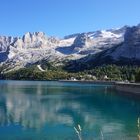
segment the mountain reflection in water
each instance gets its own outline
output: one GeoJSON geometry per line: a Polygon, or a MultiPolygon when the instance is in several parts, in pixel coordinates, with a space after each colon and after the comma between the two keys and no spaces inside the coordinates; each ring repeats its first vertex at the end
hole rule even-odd
{"type": "Polygon", "coordinates": [[[112,86],[102,85],[87,84],[75,83],[53,82],[44,82],[14,81],[1,81],[0,84],[0,138],[10,138],[10,132],[12,125],[14,130],[18,126],[20,130],[19,133],[24,138],[32,138],[35,134],[36,139],[62,139],[70,139],[71,136],[73,139],[77,139],[74,132],[73,127],[80,123],[83,130],[83,136],[87,139],[95,138],[100,140],[100,132],[102,131],[106,139],[110,138],[114,140],[126,138],[133,139],[135,140],[137,135],[137,119],[140,114],[140,104],[139,99],[127,96],[117,95],[118,93],[112,86]],[[7,135],[2,134],[3,130],[7,135]],[[30,134],[24,133],[30,131],[30,134]]]}

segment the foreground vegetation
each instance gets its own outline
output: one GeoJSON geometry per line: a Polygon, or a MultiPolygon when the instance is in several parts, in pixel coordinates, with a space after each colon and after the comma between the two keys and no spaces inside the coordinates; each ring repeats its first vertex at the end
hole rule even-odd
{"type": "MultiPolygon", "coordinates": [[[[34,66],[33,66],[29,67],[20,69],[15,71],[12,71],[4,73],[1,72],[0,77],[2,79],[22,80],[63,80],[61,79],[66,80],[74,79],[81,80],[100,80],[119,81],[123,81],[138,82],[140,81],[140,67],[136,66],[121,66],[111,65],[107,65],[96,67],[90,70],[86,70],[79,72],[71,72],[67,70],[67,71],[62,68],[55,68],[50,66],[48,67],[42,67],[45,68],[45,71],[40,71],[35,64],[34,66]]],[[[2,72],[2,69],[1,70],[2,72]]]]}

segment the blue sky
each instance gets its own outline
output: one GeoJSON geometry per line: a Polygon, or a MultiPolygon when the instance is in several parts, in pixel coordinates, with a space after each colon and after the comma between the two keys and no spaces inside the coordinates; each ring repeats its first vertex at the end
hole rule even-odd
{"type": "Polygon", "coordinates": [[[100,29],[106,29],[120,27],[124,25],[135,25],[140,23],[140,0],[0,0],[0,35],[4,35],[21,36],[28,31],[32,32],[39,31],[43,31],[48,35],[62,37],[71,34],[79,32],[85,32],[92,31],[100,29]]]}

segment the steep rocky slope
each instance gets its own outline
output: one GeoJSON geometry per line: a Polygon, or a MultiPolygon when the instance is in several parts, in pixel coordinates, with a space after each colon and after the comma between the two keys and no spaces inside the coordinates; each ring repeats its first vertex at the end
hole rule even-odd
{"type": "Polygon", "coordinates": [[[70,69],[74,69],[76,67],[77,70],[84,69],[89,69],[93,67],[98,66],[105,64],[109,64],[126,65],[140,65],[140,26],[135,26],[131,27],[127,27],[124,36],[124,41],[119,43],[120,44],[114,44],[114,46],[110,48],[107,48],[107,49],[95,54],[91,54],[85,57],[75,61],[72,61],[69,65],[70,69]]]}

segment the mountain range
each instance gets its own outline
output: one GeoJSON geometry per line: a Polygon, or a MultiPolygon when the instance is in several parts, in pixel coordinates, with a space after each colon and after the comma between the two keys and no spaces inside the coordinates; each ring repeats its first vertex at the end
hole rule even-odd
{"type": "Polygon", "coordinates": [[[42,61],[53,63],[53,65],[60,66],[66,65],[68,68],[75,69],[82,69],[96,66],[105,64],[109,64],[128,65],[126,64],[135,65],[140,65],[140,25],[130,27],[126,26],[121,28],[105,30],[100,30],[91,32],[81,33],[66,36],[63,38],[49,37],[42,32],[27,33],[22,37],[0,36],[0,66],[4,67],[3,71],[17,70],[21,68],[27,67],[35,64],[40,65],[42,61]]]}

